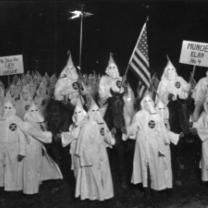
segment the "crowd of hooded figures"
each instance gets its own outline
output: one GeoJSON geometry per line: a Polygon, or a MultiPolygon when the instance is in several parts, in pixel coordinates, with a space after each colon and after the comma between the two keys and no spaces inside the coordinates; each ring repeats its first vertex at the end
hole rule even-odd
{"type": "Polygon", "coordinates": [[[85,75],[77,71],[70,54],[66,65],[57,79],[56,74],[50,77],[47,73],[43,76],[37,71],[14,76],[6,89],[2,81],[0,87],[0,186],[5,191],[21,191],[25,194],[37,194],[41,183],[47,180],[58,179],[63,179],[62,173],[59,166],[47,152],[46,144],[54,142],[64,147],[69,146],[70,164],[75,180],[75,197],[82,199],[97,200],[102,201],[114,197],[114,186],[108,149],[114,149],[118,143],[125,144],[129,140],[134,140],[131,183],[136,184],[142,184],[145,190],[149,189],[159,191],[173,188],[173,171],[172,162],[175,158],[171,158],[172,152],[171,145],[179,146],[186,136],[197,135],[201,142],[202,152],[200,156],[201,180],[208,181],[208,89],[208,74],[194,86],[178,75],[176,69],[169,59],[160,80],[158,86],[152,86],[138,99],[139,92],[134,92],[129,84],[121,77],[117,66],[111,54],[104,75],[91,74],[85,75]],[[46,108],[51,99],[65,103],[69,102],[73,109],[72,121],[66,129],[55,134],[48,130],[46,108]],[[188,126],[185,131],[174,132],[170,124],[169,104],[177,100],[186,100],[190,98],[194,100],[194,106],[192,114],[188,118],[188,126]],[[124,126],[110,126],[105,116],[109,104],[108,100],[116,94],[121,96],[123,103],[122,113],[124,126]],[[120,140],[115,136],[120,127],[120,140]],[[140,105],[135,107],[135,103],[140,105]]]}

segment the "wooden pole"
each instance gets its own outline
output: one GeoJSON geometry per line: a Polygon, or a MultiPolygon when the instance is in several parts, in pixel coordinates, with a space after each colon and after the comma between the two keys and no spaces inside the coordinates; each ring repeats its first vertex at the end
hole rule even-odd
{"type": "Polygon", "coordinates": [[[82,53],[83,39],[83,27],[84,13],[84,5],[81,5],[81,11],[82,13],[80,17],[80,36],[79,51],[79,69],[81,72],[82,64],[82,53]]]}

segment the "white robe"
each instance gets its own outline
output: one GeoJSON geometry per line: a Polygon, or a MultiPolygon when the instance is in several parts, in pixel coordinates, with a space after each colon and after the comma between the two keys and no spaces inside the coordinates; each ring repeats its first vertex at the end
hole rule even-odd
{"type": "Polygon", "coordinates": [[[69,127],[69,131],[67,132],[63,132],[61,135],[62,146],[65,147],[70,144],[70,152],[69,152],[71,156],[71,169],[72,171],[73,169],[75,178],[77,178],[77,176],[78,170],[80,166],[79,162],[79,158],[77,154],[76,156],[76,150],[78,137],[80,130],[81,126],[83,122],[80,122],[82,123],[78,126],[76,126],[73,124],[69,127]]]}
{"type": "Polygon", "coordinates": [[[0,187],[4,187],[5,192],[6,191],[18,191],[22,190],[23,186],[22,173],[23,175],[23,160],[19,162],[16,157],[19,155],[25,156],[26,152],[26,140],[25,136],[21,130],[20,129],[18,124],[22,121],[17,116],[13,116],[7,119],[5,119],[1,118],[0,123],[0,187]]]}
{"type": "Polygon", "coordinates": [[[94,120],[88,119],[83,125],[79,134],[77,146],[76,153],[79,157],[80,167],[78,170],[76,185],[75,197],[79,197],[83,200],[86,199],[95,200],[99,200],[101,201],[114,197],[113,185],[110,167],[109,161],[106,149],[106,145],[105,141],[111,141],[108,132],[104,132],[107,130],[102,125],[98,125],[94,120]]]}
{"type": "Polygon", "coordinates": [[[23,99],[21,96],[20,99],[16,101],[15,102],[16,115],[20,117],[22,120],[24,117],[25,113],[31,104],[32,101],[30,100],[32,99],[24,100],[23,99]]]}
{"type": "Polygon", "coordinates": [[[110,90],[111,89],[115,92],[123,93],[124,91],[123,87],[119,88],[117,84],[117,83],[122,81],[122,78],[121,77],[115,78],[116,79],[110,77],[110,76],[105,75],[101,77],[99,84],[98,93],[99,93],[99,97],[105,104],[105,102],[108,98],[112,96],[110,90]]]}
{"type": "Polygon", "coordinates": [[[202,170],[201,173],[201,177],[202,181],[208,181],[208,114],[204,112],[203,112],[197,122],[192,125],[197,129],[197,132],[202,142],[202,155],[200,165],[202,170]]]}
{"type": "Polygon", "coordinates": [[[197,103],[201,103],[203,106],[203,103],[206,97],[208,90],[208,78],[206,77],[204,77],[200,79],[196,85],[194,89],[192,97],[194,98],[196,104],[197,103]]]}
{"type": "Polygon", "coordinates": [[[207,96],[208,88],[208,78],[206,77],[204,77],[200,79],[196,85],[193,92],[192,96],[194,99],[195,103],[195,107],[192,117],[193,117],[193,121],[197,122],[196,121],[198,120],[203,109],[203,104],[207,96]]]}
{"type": "Polygon", "coordinates": [[[24,162],[23,171],[23,180],[24,184],[23,189],[23,193],[28,194],[35,194],[39,192],[39,187],[40,183],[44,180],[55,179],[61,179],[63,178],[61,173],[58,167],[54,161],[50,158],[43,144],[44,143],[51,143],[52,141],[52,136],[51,132],[43,131],[41,129],[39,124],[32,122],[24,122],[23,126],[21,126],[25,133],[27,138],[26,152],[26,156],[24,159],[23,164],[24,162]]]}
{"type": "Polygon", "coordinates": [[[132,139],[136,139],[134,157],[133,164],[132,183],[135,184],[142,183],[144,188],[148,186],[148,167],[150,172],[150,178],[151,182],[150,187],[155,190],[161,190],[172,187],[172,175],[170,155],[170,149],[169,145],[171,141],[176,145],[178,141],[178,135],[168,131],[165,126],[162,118],[157,114],[149,114],[146,110],[142,110],[136,113],[131,124],[127,129],[128,134],[132,139]]]}
{"type": "Polygon", "coordinates": [[[177,96],[182,99],[186,99],[188,96],[188,94],[190,86],[181,76],[177,76],[175,79],[171,80],[162,79],[159,84],[157,92],[158,92],[158,95],[156,98],[156,104],[159,95],[159,99],[161,99],[164,104],[167,105],[169,101],[168,98],[169,94],[173,94],[173,100],[177,99],[177,96]]]}

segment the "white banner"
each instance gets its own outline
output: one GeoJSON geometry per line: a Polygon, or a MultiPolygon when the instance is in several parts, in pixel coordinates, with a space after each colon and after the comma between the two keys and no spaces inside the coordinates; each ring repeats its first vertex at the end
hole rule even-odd
{"type": "Polygon", "coordinates": [[[180,58],[179,62],[184,64],[195,65],[195,66],[208,67],[208,43],[199,42],[189,41],[184,40],[182,46],[180,57],[180,58]]]}
{"type": "Polygon", "coordinates": [[[11,56],[8,56],[0,57],[0,76],[3,76],[17,74],[24,73],[23,60],[23,56],[21,55],[15,55],[11,56]]]}

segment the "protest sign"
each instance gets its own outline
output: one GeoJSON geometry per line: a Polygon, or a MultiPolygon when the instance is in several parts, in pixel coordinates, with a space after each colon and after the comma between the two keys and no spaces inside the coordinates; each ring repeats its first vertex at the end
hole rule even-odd
{"type": "Polygon", "coordinates": [[[208,43],[199,42],[189,41],[184,40],[182,46],[180,57],[180,58],[179,62],[185,64],[193,65],[195,66],[208,67],[208,43]]]}
{"type": "Polygon", "coordinates": [[[18,74],[24,73],[23,60],[23,56],[21,55],[14,55],[12,56],[8,56],[0,57],[0,76],[5,76],[9,75],[18,74]]]}

